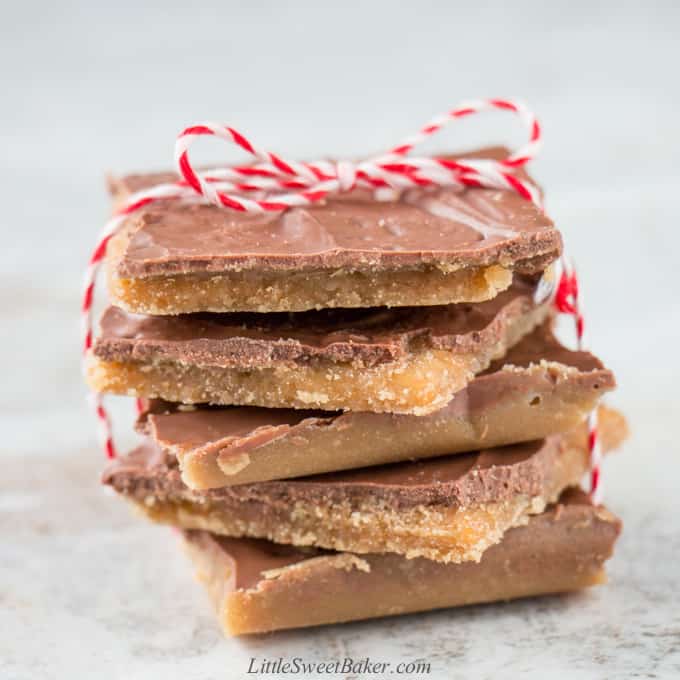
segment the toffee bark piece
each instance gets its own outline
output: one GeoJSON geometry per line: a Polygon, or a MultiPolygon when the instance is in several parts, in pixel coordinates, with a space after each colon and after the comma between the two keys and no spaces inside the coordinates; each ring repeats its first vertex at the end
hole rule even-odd
{"type": "Polygon", "coordinates": [[[501,542],[489,548],[479,563],[445,564],[421,558],[408,560],[398,555],[337,553],[279,545],[257,539],[227,538],[200,531],[184,532],[186,548],[195,565],[197,578],[207,587],[225,635],[237,635],[357,620],[577,590],[605,582],[604,562],[610,557],[622,523],[603,506],[594,507],[582,492],[570,490],[561,497],[560,502],[539,515],[531,517],[525,526],[510,529],[501,542]]]}
{"type": "MultiPolygon", "coordinates": [[[[272,481],[201,491],[191,490],[182,482],[175,458],[166,456],[149,440],[122,460],[115,461],[105,473],[104,481],[137,505],[153,520],[189,529],[201,529],[224,535],[263,538],[281,543],[363,553],[388,552],[446,562],[478,561],[485,550],[500,540],[507,529],[526,523],[528,516],[542,512],[546,505],[555,501],[566,487],[577,484],[588,468],[585,426],[567,435],[555,435],[541,441],[427,460],[320,475],[292,480],[272,481]]],[[[605,450],[620,434],[612,429],[612,422],[603,416],[599,428],[605,450]]]]}
{"type": "Polygon", "coordinates": [[[334,413],[252,407],[191,407],[159,401],[152,402],[138,421],[137,430],[152,437],[165,452],[178,458],[183,480],[193,490],[293,477],[426,458],[532,440],[572,429],[594,408],[601,395],[615,388],[614,376],[592,353],[568,351],[554,337],[547,323],[528,335],[457,394],[446,407],[426,416],[361,413],[334,413]]]}
{"type": "Polygon", "coordinates": [[[444,406],[458,390],[544,320],[549,313],[549,303],[535,303],[536,283],[519,278],[508,291],[485,303],[426,307],[359,310],[325,310],[295,314],[253,315],[249,314],[191,315],[158,317],[131,315],[118,308],[108,308],[101,320],[101,331],[88,366],[88,383],[97,391],[182,402],[403,413],[426,415],[444,406]]]}
{"type": "MultiPolygon", "coordinates": [[[[261,215],[246,215],[209,205],[170,203],[143,209],[133,214],[109,243],[108,269],[110,297],[117,305],[132,312],[152,314],[176,314],[201,311],[223,312],[242,311],[268,312],[299,311],[322,308],[431,305],[488,300],[510,285],[513,272],[534,274],[543,271],[561,253],[561,238],[550,219],[538,208],[512,191],[482,189],[410,190],[389,201],[378,200],[367,192],[356,191],[315,206],[261,215]]],[[[110,185],[116,201],[155,184],[178,179],[170,172],[111,179],[110,185]]],[[[464,155],[498,159],[508,154],[506,149],[492,148],[464,155]]]]}

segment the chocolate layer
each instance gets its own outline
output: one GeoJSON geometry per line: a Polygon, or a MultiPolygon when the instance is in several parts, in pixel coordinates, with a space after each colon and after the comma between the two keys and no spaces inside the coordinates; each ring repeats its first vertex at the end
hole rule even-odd
{"type": "MultiPolygon", "coordinates": [[[[123,226],[130,232],[129,242],[117,264],[117,274],[124,278],[171,275],[181,273],[214,273],[232,270],[316,270],[345,268],[350,270],[385,269],[428,266],[452,268],[501,264],[529,274],[541,271],[561,253],[561,238],[550,219],[538,208],[512,191],[476,189],[409,190],[394,200],[380,202],[366,192],[356,191],[311,207],[291,209],[283,213],[247,215],[209,205],[168,203],[136,211],[123,226]]],[[[114,196],[119,199],[160,182],[178,179],[171,172],[131,176],[110,180],[114,196]]],[[[465,154],[469,158],[503,158],[508,150],[498,147],[465,154]]]]}
{"type": "Polygon", "coordinates": [[[288,409],[270,409],[254,407],[208,407],[190,408],[161,401],[152,401],[138,421],[137,430],[151,435],[159,445],[170,450],[207,450],[214,447],[232,454],[245,453],[282,437],[299,438],[303,446],[311,429],[332,427],[339,431],[345,428],[360,427],[370,428],[370,423],[410,421],[417,427],[444,417],[458,418],[470,413],[484,413],[505,398],[509,393],[543,393],[547,383],[566,382],[585,393],[595,390],[603,393],[616,387],[613,375],[593,354],[568,350],[557,341],[550,329],[550,324],[545,324],[524,338],[486,371],[479,375],[444,408],[428,416],[416,416],[385,414],[334,413],[288,409]],[[557,367],[546,367],[543,372],[525,372],[520,375],[513,371],[503,370],[503,366],[524,367],[539,364],[543,361],[561,365],[559,378],[555,375],[557,367]]]}
{"type": "Polygon", "coordinates": [[[148,316],[131,314],[115,307],[107,308],[101,320],[101,334],[95,343],[94,352],[100,359],[122,361],[173,360],[188,364],[252,368],[270,366],[279,362],[305,362],[321,359],[336,362],[355,362],[368,366],[399,360],[412,350],[424,348],[443,349],[458,353],[473,354],[480,348],[491,347],[503,338],[509,323],[535,308],[536,282],[517,277],[511,287],[491,300],[482,303],[437,306],[370,309],[332,309],[295,313],[252,314],[248,313],[213,314],[204,313],[175,316],[148,316]]]}
{"type": "Polygon", "coordinates": [[[551,472],[567,449],[561,436],[555,435],[544,440],[421,461],[372,467],[287,480],[263,482],[198,491],[191,490],[182,482],[176,459],[166,455],[150,438],[127,456],[117,460],[105,471],[103,481],[122,493],[142,501],[150,496],[159,501],[202,503],[240,503],[259,502],[290,505],[300,501],[312,504],[317,501],[358,504],[367,499],[385,501],[391,507],[408,507],[437,504],[465,507],[469,505],[502,501],[519,495],[538,496],[543,490],[544,482],[551,477],[551,472]]]}
{"type": "MultiPolygon", "coordinates": [[[[602,560],[610,556],[613,543],[621,529],[621,522],[602,507],[595,507],[582,491],[572,488],[564,492],[557,503],[541,514],[530,518],[526,526],[510,529],[499,544],[488,549],[480,564],[445,565],[420,558],[408,562],[415,566],[419,561],[438,571],[467,572],[483,569],[484,563],[495,560],[495,553],[503,553],[504,559],[498,562],[506,565],[516,557],[541,559],[542,570],[549,574],[557,563],[577,561],[583,552],[583,545],[576,541],[574,531],[588,527],[592,543],[599,547],[593,552],[602,560]],[[558,550],[543,550],[547,545],[558,546],[558,550]]],[[[183,532],[189,542],[206,549],[218,550],[229,557],[232,567],[229,571],[233,579],[232,589],[243,590],[254,588],[270,578],[269,573],[294,565],[300,565],[314,558],[337,556],[337,552],[312,547],[306,548],[278,544],[260,539],[226,537],[195,530],[183,532]]],[[[387,560],[396,562],[405,558],[394,555],[362,555],[361,560],[387,560]]]]}

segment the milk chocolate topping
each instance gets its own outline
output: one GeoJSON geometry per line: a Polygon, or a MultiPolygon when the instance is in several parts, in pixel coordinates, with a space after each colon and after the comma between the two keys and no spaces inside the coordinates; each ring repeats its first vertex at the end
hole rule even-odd
{"type": "MultiPolygon", "coordinates": [[[[296,432],[304,433],[309,427],[348,426],[358,419],[358,414],[250,407],[204,407],[188,410],[178,410],[177,405],[160,401],[152,401],[138,422],[137,429],[152,436],[161,446],[178,447],[185,451],[218,442],[233,453],[245,452],[283,436],[295,436],[296,432]]],[[[546,361],[577,369],[566,374],[563,378],[579,389],[608,391],[615,387],[614,376],[591,353],[570,351],[558,343],[547,323],[524,338],[508,352],[504,358],[494,362],[488,370],[478,376],[443,409],[428,416],[402,416],[390,414],[369,414],[372,419],[394,421],[400,419],[411,419],[419,424],[432,420],[462,415],[467,411],[482,413],[501,399],[505,390],[518,390],[518,380],[501,373],[503,365],[524,367],[546,361]]],[[[540,391],[550,376],[547,368],[545,373],[522,375],[522,384],[526,392],[540,391]]]]}
{"type": "MultiPolygon", "coordinates": [[[[167,203],[138,211],[131,216],[124,227],[130,231],[129,243],[116,266],[120,277],[158,276],[181,273],[213,273],[229,270],[300,270],[345,268],[353,270],[386,269],[424,265],[481,266],[500,263],[527,273],[540,271],[561,253],[561,238],[550,219],[538,208],[511,190],[469,189],[410,190],[391,201],[380,201],[365,192],[355,191],[312,207],[291,209],[286,212],[248,215],[210,205],[167,203]]],[[[171,172],[111,179],[111,189],[119,198],[157,183],[177,179],[171,172]]],[[[500,158],[507,156],[507,150],[499,147],[469,153],[465,157],[500,158]]]]}
{"type": "Polygon", "coordinates": [[[94,354],[105,360],[140,361],[151,359],[175,360],[190,364],[245,367],[263,367],[279,362],[305,362],[316,359],[344,362],[353,361],[368,366],[401,359],[416,346],[473,354],[476,348],[492,345],[504,336],[508,323],[534,308],[533,295],[536,284],[531,280],[516,277],[511,287],[491,300],[482,303],[419,307],[356,309],[327,309],[295,313],[230,313],[220,314],[202,313],[173,316],[149,316],[132,314],[115,307],[107,308],[101,320],[101,334],[95,343],[94,354]]]}
{"type": "MultiPolygon", "coordinates": [[[[521,554],[523,547],[534,544],[538,548],[547,531],[553,537],[564,531],[560,552],[551,556],[555,560],[564,560],[571,550],[583,549],[580,545],[573,546],[573,526],[588,527],[598,534],[603,554],[610,555],[613,542],[621,529],[621,522],[605,509],[593,506],[586,494],[577,489],[569,489],[561,495],[558,503],[548,508],[544,513],[529,518],[528,525],[509,530],[500,546],[512,545],[515,552],[521,554]],[[514,540],[515,534],[521,534],[522,540],[514,540]]],[[[262,573],[289,566],[317,557],[339,554],[336,552],[313,547],[306,548],[277,544],[262,539],[226,537],[195,530],[183,532],[186,539],[206,547],[213,546],[228,554],[233,562],[235,589],[252,589],[266,577],[262,573]]],[[[441,566],[445,569],[475,568],[474,564],[441,566]]],[[[546,569],[550,568],[550,560],[546,553],[546,569]]]]}
{"type": "Polygon", "coordinates": [[[432,459],[344,471],[287,480],[270,481],[199,491],[191,490],[182,483],[176,459],[167,455],[150,439],[125,457],[117,460],[105,471],[103,481],[122,493],[142,500],[149,496],[172,502],[193,502],[217,504],[221,501],[244,503],[251,501],[291,504],[302,500],[311,503],[324,501],[359,503],[363,501],[381,499],[395,507],[410,507],[423,504],[443,504],[447,506],[458,506],[501,501],[522,494],[532,496],[540,494],[556,463],[565,451],[562,439],[558,434],[543,440],[432,459]]]}

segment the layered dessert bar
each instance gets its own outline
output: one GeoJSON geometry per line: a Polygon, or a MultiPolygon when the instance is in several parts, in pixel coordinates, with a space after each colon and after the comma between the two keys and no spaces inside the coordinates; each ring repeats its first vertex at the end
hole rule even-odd
{"type": "Polygon", "coordinates": [[[178,528],[227,634],[248,634],[569,591],[600,583],[622,524],[576,488],[588,471],[597,479],[600,452],[616,448],[628,433],[624,417],[598,403],[615,385],[614,375],[591,353],[563,348],[552,333],[555,310],[572,312],[582,330],[575,279],[566,268],[556,290],[552,264],[562,255],[561,235],[538,204],[540,192],[523,168],[540,143],[540,126],[524,108],[500,99],[448,112],[380,160],[325,171],[326,164],[288,163],[254,147],[230,127],[193,126],[179,135],[176,159],[183,175],[156,173],[110,179],[116,213],[91,258],[84,300],[86,379],[94,391],[139,398],[136,428],[143,442],[125,457],[114,457],[108,414],[99,400],[97,410],[112,458],[102,480],[150,520],[178,528]],[[406,157],[415,142],[439,129],[444,121],[490,107],[518,112],[530,130],[530,143],[517,153],[498,147],[430,160],[406,157]],[[254,166],[216,169],[197,176],[186,154],[192,140],[207,134],[228,138],[259,159],[254,166]],[[95,276],[104,257],[111,305],[104,311],[95,343],[90,325],[95,276]]]}
{"type": "Polygon", "coordinates": [[[332,412],[252,407],[197,407],[152,400],[137,421],[137,431],[150,436],[167,455],[177,457],[184,483],[194,490],[301,476],[444,455],[538,439],[574,428],[596,405],[600,396],[616,387],[613,374],[591,353],[566,350],[555,338],[548,322],[536,329],[475,378],[443,408],[427,416],[380,414],[365,412],[332,412]]]}
{"type": "Polygon", "coordinates": [[[180,402],[404,413],[423,415],[440,409],[477,374],[548,317],[550,302],[536,302],[537,281],[518,278],[509,289],[488,302],[427,307],[311,311],[295,314],[202,314],[158,317],[131,314],[113,306],[104,313],[88,370],[88,381],[95,391],[180,402]]]}
{"type": "Polygon", "coordinates": [[[187,550],[195,565],[198,579],[204,583],[213,601],[220,622],[226,634],[235,635],[342,622],[493,601],[504,601],[525,597],[576,590],[603,583],[605,579],[604,562],[610,557],[621,526],[620,521],[605,508],[593,506],[582,492],[568,489],[558,502],[541,514],[532,516],[524,526],[510,529],[501,542],[489,548],[478,563],[446,564],[422,558],[409,559],[393,554],[356,554],[280,545],[257,539],[222,537],[203,531],[188,531],[184,534],[187,550]]]}
{"type": "MultiPolygon", "coordinates": [[[[345,471],[295,479],[270,481],[201,491],[191,490],[182,482],[176,459],[168,456],[150,439],[126,457],[115,461],[105,473],[103,480],[155,521],[193,529],[204,529],[218,534],[264,538],[275,542],[361,553],[389,552],[447,562],[477,561],[488,547],[499,541],[507,529],[525,523],[529,515],[539,513],[567,487],[577,485],[589,467],[585,427],[579,427],[566,435],[553,435],[543,440],[426,460],[345,471]]],[[[599,432],[605,450],[617,445],[626,434],[620,415],[603,409],[599,432]]]]}
{"type": "MultiPolygon", "coordinates": [[[[135,211],[108,245],[109,298],[117,305],[131,312],[162,315],[205,311],[220,312],[249,311],[259,312],[300,311],[319,308],[435,305],[488,300],[510,285],[513,273],[540,273],[561,254],[561,239],[551,220],[537,207],[512,191],[476,188],[464,189],[413,189],[387,201],[358,190],[313,206],[260,215],[248,215],[205,204],[172,202],[135,211]]],[[[177,181],[177,175],[164,173],[113,178],[110,182],[115,201],[121,202],[135,192],[163,182],[177,181]]],[[[491,148],[464,156],[500,159],[508,155],[507,149],[491,148]]]]}

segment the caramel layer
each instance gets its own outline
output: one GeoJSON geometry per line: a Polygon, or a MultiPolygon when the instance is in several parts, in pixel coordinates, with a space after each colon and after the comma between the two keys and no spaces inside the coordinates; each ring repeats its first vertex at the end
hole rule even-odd
{"type": "MultiPolygon", "coordinates": [[[[111,268],[108,272],[108,289],[111,302],[130,312],[155,315],[182,314],[197,312],[296,312],[325,308],[347,308],[400,307],[487,301],[508,288],[512,280],[512,272],[504,267],[494,265],[487,267],[475,267],[451,272],[430,266],[386,272],[336,270],[331,277],[326,271],[252,273],[248,272],[228,272],[220,274],[180,274],[139,278],[117,277],[111,268]]],[[[120,235],[111,246],[112,250],[119,246],[120,235]]]]}

